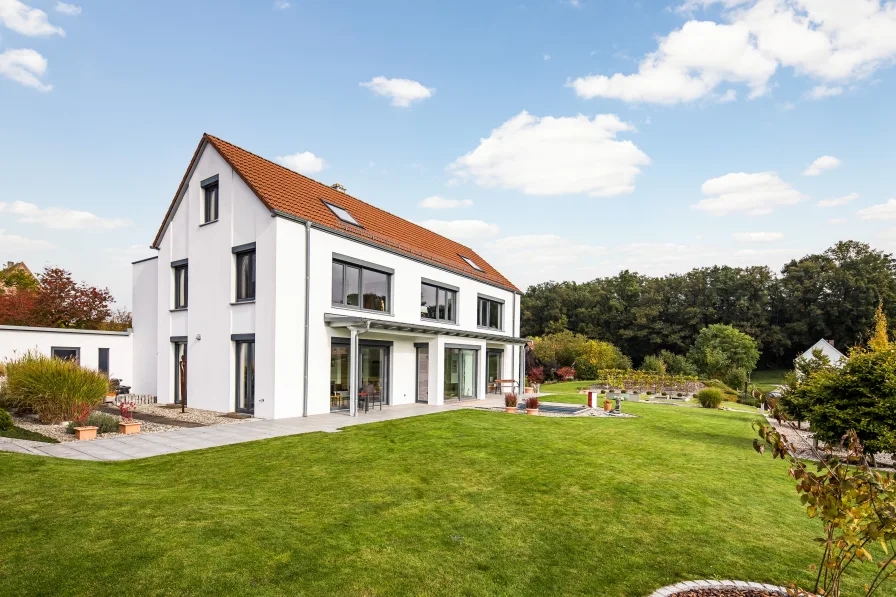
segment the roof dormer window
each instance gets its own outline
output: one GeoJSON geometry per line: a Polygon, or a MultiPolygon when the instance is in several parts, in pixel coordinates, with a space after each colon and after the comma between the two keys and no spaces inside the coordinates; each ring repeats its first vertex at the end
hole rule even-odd
{"type": "Polygon", "coordinates": [[[462,255],[459,255],[467,264],[473,268],[478,271],[483,272],[482,268],[480,267],[471,259],[462,255]]]}
{"type": "Polygon", "coordinates": [[[325,201],[322,202],[334,213],[334,215],[342,221],[363,228],[360,224],[347,210],[343,208],[329,203],[325,201]]]}

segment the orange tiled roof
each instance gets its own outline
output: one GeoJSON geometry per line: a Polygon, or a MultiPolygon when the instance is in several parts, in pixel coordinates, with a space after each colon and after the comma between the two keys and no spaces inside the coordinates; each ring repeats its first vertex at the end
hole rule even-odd
{"type": "Polygon", "coordinates": [[[204,142],[213,146],[264,204],[273,211],[283,212],[311,222],[459,272],[518,292],[514,285],[471,249],[424,228],[254,154],[211,135],[205,134],[184,177],[153,244],[158,246],[175,203],[204,142]],[[362,225],[363,229],[340,221],[322,201],[344,208],[362,225]],[[483,272],[476,271],[461,259],[461,255],[469,257],[482,268],[483,272]]]}

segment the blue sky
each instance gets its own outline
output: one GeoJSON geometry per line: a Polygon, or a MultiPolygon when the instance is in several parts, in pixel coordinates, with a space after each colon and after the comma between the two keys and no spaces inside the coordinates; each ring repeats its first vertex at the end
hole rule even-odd
{"type": "Polygon", "coordinates": [[[879,0],[683,0],[672,2],[610,0],[485,2],[389,1],[125,2],[0,0],[0,260],[24,260],[35,270],[49,264],[67,267],[79,278],[111,288],[121,305],[130,305],[130,261],[152,254],[148,247],[203,131],[208,132],[330,184],[339,181],[355,196],[472,246],[521,287],[551,279],[586,280],[627,269],[659,275],[716,263],[781,266],[786,261],[846,239],[866,240],[878,248],[896,251],[896,191],[894,185],[896,6],[879,0]]]}

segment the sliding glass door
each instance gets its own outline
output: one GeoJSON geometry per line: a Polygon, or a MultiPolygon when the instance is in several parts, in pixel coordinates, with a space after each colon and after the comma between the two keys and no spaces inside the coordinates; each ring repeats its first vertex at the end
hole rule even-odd
{"type": "Polygon", "coordinates": [[[388,362],[390,350],[384,346],[367,346],[361,343],[360,347],[359,372],[359,394],[365,393],[372,403],[378,403],[389,404],[388,387],[388,362]]]}
{"type": "Polygon", "coordinates": [[[477,372],[478,350],[474,349],[446,347],[445,351],[444,392],[445,400],[454,399],[458,400],[476,398],[477,392],[477,372]]]}
{"type": "Polygon", "coordinates": [[[502,367],[503,351],[497,350],[487,350],[487,383],[489,387],[497,389],[495,381],[502,378],[502,367]]]}
{"type": "Polygon", "coordinates": [[[331,349],[330,382],[330,411],[347,411],[350,407],[350,360],[349,355],[350,349],[348,344],[344,345],[332,344],[331,349]]]}
{"type": "Polygon", "coordinates": [[[389,381],[391,347],[389,343],[372,341],[360,342],[357,359],[352,359],[350,353],[350,345],[342,339],[334,339],[331,344],[330,373],[330,412],[350,411],[350,367],[357,367],[357,389],[359,398],[367,401],[367,405],[374,404],[390,404],[389,381]]]}

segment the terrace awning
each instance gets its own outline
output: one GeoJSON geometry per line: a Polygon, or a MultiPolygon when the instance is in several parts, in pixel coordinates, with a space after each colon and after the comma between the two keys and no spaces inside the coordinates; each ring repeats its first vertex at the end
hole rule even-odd
{"type": "Polygon", "coordinates": [[[471,338],[516,345],[525,345],[528,340],[524,338],[474,331],[421,324],[413,324],[355,316],[347,316],[326,313],[323,320],[331,327],[347,328],[356,326],[371,330],[400,332],[409,334],[428,335],[444,335],[465,338],[471,338]]]}

